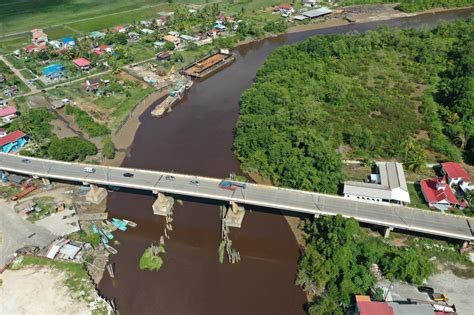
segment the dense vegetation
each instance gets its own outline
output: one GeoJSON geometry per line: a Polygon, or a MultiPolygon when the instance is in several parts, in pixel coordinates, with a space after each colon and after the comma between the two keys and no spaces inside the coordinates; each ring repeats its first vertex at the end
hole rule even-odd
{"type": "Polygon", "coordinates": [[[358,222],[353,219],[345,219],[339,215],[334,217],[323,217],[317,220],[307,221],[303,223],[303,229],[307,236],[304,252],[300,260],[296,284],[315,297],[309,308],[309,314],[343,314],[343,310],[353,303],[354,294],[372,294],[371,289],[376,280],[375,276],[371,270],[373,264],[377,264],[383,275],[392,280],[398,279],[412,283],[419,284],[435,270],[434,265],[421,250],[410,247],[401,248],[390,246],[382,242],[380,238],[371,237],[359,227],[358,222]]]}
{"type": "Polygon", "coordinates": [[[76,122],[81,129],[85,130],[90,137],[103,136],[109,134],[110,130],[106,126],[99,123],[94,120],[87,112],[83,111],[75,106],[67,105],[65,110],[66,114],[70,115],[74,115],[76,122]]]}
{"type": "Polygon", "coordinates": [[[61,139],[54,138],[51,142],[48,149],[48,153],[49,157],[56,160],[69,161],[79,160],[83,160],[89,155],[93,155],[97,153],[97,149],[94,144],[86,140],[82,139],[78,137],[70,137],[61,139]]]}
{"type": "MultiPolygon", "coordinates": [[[[473,0],[400,0],[397,8],[402,11],[407,12],[414,12],[432,9],[435,8],[448,8],[461,7],[473,5],[473,0]]],[[[391,0],[347,0],[343,2],[345,5],[354,4],[367,4],[390,3],[395,2],[391,0]]]]}
{"type": "Polygon", "coordinates": [[[235,151],[245,170],[255,171],[277,184],[296,188],[335,192],[341,179],[340,164],[341,157],[335,149],[344,153],[346,158],[397,158],[406,162],[408,167],[417,170],[425,161],[426,151],[439,160],[460,160],[461,153],[472,154],[473,144],[473,67],[474,18],[467,21],[441,25],[431,30],[397,30],[385,28],[378,31],[356,34],[317,36],[293,45],[282,47],[270,55],[263,67],[259,69],[255,83],[241,98],[241,108],[236,132],[235,151]]]}

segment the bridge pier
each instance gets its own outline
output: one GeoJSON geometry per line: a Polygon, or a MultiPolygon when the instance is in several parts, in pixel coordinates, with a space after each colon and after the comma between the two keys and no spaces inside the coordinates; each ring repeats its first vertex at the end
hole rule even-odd
{"type": "Polygon", "coordinates": [[[42,178],[42,182],[45,186],[49,186],[51,183],[49,178],[42,177],[41,180],[42,178]]]}
{"type": "Polygon", "coordinates": [[[93,184],[90,184],[90,188],[89,192],[87,192],[86,196],[86,200],[91,203],[98,204],[102,203],[105,199],[107,197],[107,193],[106,189],[103,188],[93,184]]]}
{"type": "Polygon", "coordinates": [[[236,202],[230,202],[230,205],[224,219],[226,225],[230,227],[233,227],[240,228],[244,217],[245,215],[245,210],[244,208],[239,206],[236,202]]]}
{"type": "Polygon", "coordinates": [[[157,198],[155,202],[154,202],[152,206],[154,214],[156,215],[167,216],[169,215],[174,204],[174,200],[172,197],[168,197],[164,195],[164,194],[157,191],[156,192],[154,191],[153,193],[157,194],[157,198]]]}
{"type": "Polygon", "coordinates": [[[391,230],[392,232],[394,228],[389,226],[390,227],[385,227],[384,234],[384,238],[388,238],[390,234],[391,230]]]}
{"type": "Polygon", "coordinates": [[[315,213],[314,216],[315,219],[317,219],[322,215],[319,213],[315,213]]]}

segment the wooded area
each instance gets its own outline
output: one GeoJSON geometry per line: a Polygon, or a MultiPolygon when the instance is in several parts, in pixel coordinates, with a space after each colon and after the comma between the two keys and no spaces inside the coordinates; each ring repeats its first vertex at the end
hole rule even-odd
{"type": "Polygon", "coordinates": [[[255,83],[242,97],[234,147],[243,168],[269,178],[277,185],[326,192],[335,192],[341,179],[341,154],[336,151],[342,152],[345,158],[373,159],[380,158],[396,158],[405,162],[407,167],[414,169],[425,162],[425,155],[430,155],[431,160],[472,160],[474,141],[474,18],[464,21],[440,25],[434,29],[402,30],[383,28],[378,31],[340,35],[316,36],[302,42],[281,48],[272,53],[258,72],[255,83]]]}

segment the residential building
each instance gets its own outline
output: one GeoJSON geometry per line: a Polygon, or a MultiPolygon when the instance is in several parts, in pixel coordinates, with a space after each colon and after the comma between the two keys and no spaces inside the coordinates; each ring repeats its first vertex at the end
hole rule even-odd
{"type": "Polygon", "coordinates": [[[458,163],[452,162],[444,162],[446,163],[441,163],[441,167],[442,167],[441,171],[446,177],[447,181],[450,186],[464,184],[462,183],[469,184],[470,182],[470,177],[466,170],[458,163]]]}
{"type": "Polygon", "coordinates": [[[62,39],[61,42],[63,46],[63,47],[67,48],[71,48],[75,46],[76,46],[76,44],[75,40],[71,37],[66,37],[62,39]]]}
{"type": "Polygon", "coordinates": [[[106,53],[112,54],[114,51],[112,46],[108,45],[101,45],[97,47],[92,49],[91,52],[98,55],[102,55],[106,53]]]}
{"type": "Polygon", "coordinates": [[[126,33],[126,28],[123,26],[116,26],[112,31],[112,32],[121,33],[126,33]]]}
{"type": "Polygon", "coordinates": [[[164,41],[173,43],[175,45],[179,45],[181,41],[179,38],[173,35],[166,35],[162,37],[162,41],[163,39],[164,41]]]}
{"type": "Polygon", "coordinates": [[[83,71],[86,71],[90,69],[91,64],[89,60],[85,58],[80,58],[73,60],[73,62],[77,67],[83,71]]]}
{"type": "Polygon", "coordinates": [[[215,37],[219,32],[217,29],[212,29],[208,31],[207,34],[207,35],[211,37],[215,37]]]}
{"type": "Polygon", "coordinates": [[[97,31],[94,31],[90,33],[90,37],[95,40],[98,39],[103,39],[106,35],[105,33],[97,31]]]}
{"type": "Polygon", "coordinates": [[[391,306],[384,302],[372,302],[369,296],[360,295],[356,295],[356,299],[355,314],[358,315],[395,315],[393,310],[391,306]]]}
{"type": "Polygon", "coordinates": [[[17,118],[17,111],[15,107],[11,106],[7,106],[7,107],[0,109],[0,118],[4,123],[8,123],[17,118]]]}
{"type": "Polygon", "coordinates": [[[3,107],[8,106],[8,100],[1,98],[0,99],[0,107],[3,107]]]}
{"type": "Polygon", "coordinates": [[[0,138],[6,136],[7,135],[7,131],[5,129],[1,128],[0,129],[0,138]]]}
{"type": "Polygon", "coordinates": [[[343,192],[344,196],[355,200],[382,203],[396,203],[406,205],[410,203],[410,199],[402,164],[395,162],[376,162],[376,174],[371,174],[369,183],[364,182],[348,181],[344,182],[344,188],[343,192]]]}
{"type": "Polygon", "coordinates": [[[406,304],[390,302],[387,302],[388,306],[392,308],[394,315],[434,315],[435,313],[433,306],[429,304],[406,304]]]}
{"type": "Polygon", "coordinates": [[[0,150],[4,153],[9,153],[20,150],[22,148],[27,144],[29,140],[28,136],[24,133],[20,131],[16,130],[16,131],[10,133],[5,136],[0,138],[0,150]]]}
{"type": "Polygon", "coordinates": [[[143,34],[153,34],[154,32],[154,31],[148,28],[144,28],[139,31],[143,34]]]}
{"type": "Polygon", "coordinates": [[[64,99],[54,101],[51,103],[51,107],[56,110],[61,108],[70,103],[70,100],[66,98],[64,99]]]}
{"type": "Polygon", "coordinates": [[[44,33],[42,29],[34,29],[31,31],[32,35],[32,43],[36,45],[45,45],[47,42],[48,44],[48,38],[47,34],[44,33]]]}
{"type": "Polygon", "coordinates": [[[315,6],[317,1],[315,0],[302,0],[302,4],[305,6],[307,6],[311,7],[315,6]]]}
{"type": "Polygon", "coordinates": [[[85,81],[82,86],[87,92],[95,93],[98,91],[101,81],[102,80],[98,77],[94,77],[85,81]]]}
{"type": "Polygon", "coordinates": [[[466,207],[466,202],[460,202],[455,195],[452,189],[447,183],[446,174],[440,180],[439,178],[425,179],[420,181],[420,184],[423,195],[428,204],[430,208],[437,209],[444,212],[449,209],[456,207],[466,207]]]}
{"type": "Polygon", "coordinates": [[[287,15],[291,14],[295,12],[294,8],[290,5],[280,5],[278,6],[273,8],[272,12],[278,12],[282,14],[283,15],[287,15]]]}
{"type": "Polygon", "coordinates": [[[11,85],[9,85],[3,89],[3,95],[7,97],[11,97],[18,93],[19,90],[17,85],[13,84],[11,85]]]}
{"type": "Polygon", "coordinates": [[[2,74],[0,74],[0,84],[3,84],[6,80],[5,76],[2,74]]]}
{"type": "Polygon", "coordinates": [[[128,35],[128,37],[132,40],[136,41],[140,39],[140,35],[138,33],[134,32],[129,32],[128,35]]]}
{"type": "Polygon", "coordinates": [[[26,53],[39,52],[48,48],[47,47],[46,45],[27,45],[24,49],[26,53]]]}
{"type": "Polygon", "coordinates": [[[59,63],[56,63],[43,68],[43,73],[47,78],[52,79],[58,79],[63,77],[64,75],[64,71],[65,69],[63,65],[59,63]]]}
{"type": "Polygon", "coordinates": [[[162,52],[161,52],[156,55],[158,61],[161,61],[170,59],[171,55],[171,53],[166,51],[162,52]]]}
{"type": "Polygon", "coordinates": [[[165,43],[164,41],[157,41],[153,43],[154,48],[156,49],[160,49],[164,47],[165,43]]]}

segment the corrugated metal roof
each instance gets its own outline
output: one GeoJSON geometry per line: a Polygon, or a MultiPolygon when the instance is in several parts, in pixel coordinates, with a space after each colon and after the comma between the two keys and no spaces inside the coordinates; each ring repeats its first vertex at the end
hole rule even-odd
{"type": "Polygon", "coordinates": [[[381,185],[385,186],[392,189],[400,188],[405,191],[408,191],[402,164],[394,162],[377,162],[376,164],[378,167],[381,181],[381,185]]]}
{"type": "Polygon", "coordinates": [[[322,7],[317,9],[304,12],[301,14],[309,18],[313,18],[321,16],[332,13],[332,12],[333,11],[326,7],[322,7]]]}
{"type": "Polygon", "coordinates": [[[383,199],[390,200],[392,196],[391,190],[379,184],[368,183],[351,181],[346,181],[348,182],[344,182],[344,194],[354,195],[366,197],[371,198],[378,198],[383,199]]]}

